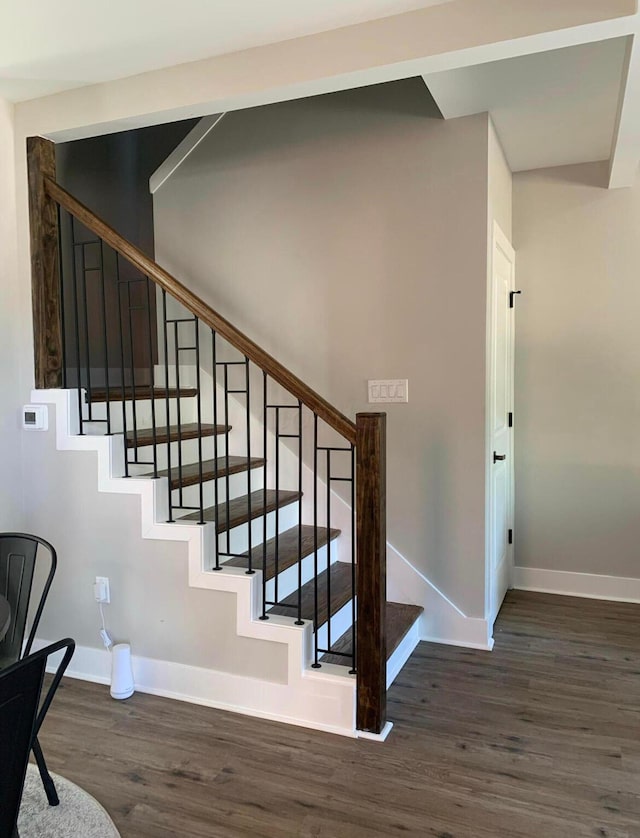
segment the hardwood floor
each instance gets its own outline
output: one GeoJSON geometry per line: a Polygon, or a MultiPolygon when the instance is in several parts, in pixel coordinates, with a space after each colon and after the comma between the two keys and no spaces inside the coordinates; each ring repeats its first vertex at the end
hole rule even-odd
{"type": "Polygon", "coordinates": [[[348,739],[144,695],[120,703],[110,700],[106,688],[67,679],[59,691],[40,738],[51,769],[82,785],[105,805],[125,838],[381,838],[396,835],[447,838],[637,838],[640,834],[640,605],[601,602],[511,591],[499,617],[493,654],[421,643],[388,694],[388,713],[395,726],[386,744],[348,739]]]}

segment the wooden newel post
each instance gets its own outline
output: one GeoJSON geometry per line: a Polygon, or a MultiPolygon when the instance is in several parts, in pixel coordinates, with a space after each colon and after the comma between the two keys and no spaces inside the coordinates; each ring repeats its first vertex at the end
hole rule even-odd
{"type": "Polygon", "coordinates": [[[55,180],[56,172],[54,143],[41,137],[29,137],[27,141],[27,151],[31,253],[35,383],[36,388],[58,388],[62,386],[63,361],[59,264],[58,216],[56,203],[46,194],[44,184],[45,175],[55,180]]]}
{"type": "Polygon", "coordinates": [[[357,552],[357,714],[356,723],[359,730],[381,733],[386,723],[386,543],[386,413],[361,413],[356,415],[356,475],[357,507],[356,512],[357,552]]]}

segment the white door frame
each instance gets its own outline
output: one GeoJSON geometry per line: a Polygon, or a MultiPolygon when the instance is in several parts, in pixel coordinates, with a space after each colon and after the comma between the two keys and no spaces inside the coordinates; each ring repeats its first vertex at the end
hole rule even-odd
{"type": "MultiPolygon", "coordinates": [[[[486,384],[485,491],[485,616],[488,626],[489,641],[493,634],[493,626],[498,610],[493,608],[493,533],[492,529],[493,509],[492,475],[493,465],[493,430],[494,426],[493,407],[493,370],[494,320],[494,255],[497,248],[501,249],[511,262],[514,268],[511,291],[515,290],[513,286],[515,279],[515,252],[509,240],[495,220],[491,232],[491,243],[488,264],[487,305],[486,384]]],[[[507,515],[513,531],[515,486],[514,461],[514,442],[513,428],[510,433],[507,453],[507,462],[510,473],[510,493],[507,515]]],[[[513,413],[514,375],[514,320],[512,316],[508,337],[509,352],[512,360],[510,373],[507,384],[508,392],[509,410],[513,413]]],[[[507,544],[507,553],[506,560],[508,564],[509,588],[513,584],[514,544],[507,544]]]]}

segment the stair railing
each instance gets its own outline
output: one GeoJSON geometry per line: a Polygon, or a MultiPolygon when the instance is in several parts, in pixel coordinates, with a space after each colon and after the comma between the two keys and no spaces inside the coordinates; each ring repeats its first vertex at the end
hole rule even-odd
{"type": "Polygon", "coordinates": [[[360,413],[353,422],[165,270],[56,183],[53,145],[42,138],[29,138],[27,146],[29,173],[36,387],[76,387],[78,394],[80,434],[102,424],[106,433],[122,432],[125,444],[125,477],[143,473],[168,480],[168,521],[188,520],[200,525],[214,519],[217,530],[210,571],[243,565],[249,575],[262,570],[262,620],[286,614],[300,624],[311,617],[315,629],[312,667],[321,668],[324,653],[343,658],[357,679],[357,729],[380,733],[386,722],[386,662],[385,613],[386,600],[385,413],[360,413]],[[281,493],[297,498],[296,560],[289,570],[297,574],[295,596],[281,596],[278,587],[284,547],[279,525],[281,493]],[[346,550],[340,555],[349,579],[333,591],[330,552],[338,520],[346,550]],[[332,622],[333,607],[346,619],[350,607],[351,638],[346,646],[334,649],[339,622],[332,622]],[[241,419],[244,452],[240,455],[229,453],[229,431],[235,417],[241,419]],[[247,473],[246,509],[233,504],[233,475],[247,473]],[[247,521],[246,540],[239,548],[231,534],[237,516],[247,521]],[[267,528],[268,477],[273,485],[273,536],[267,528]],[[184,422],[182,401],[195,398],[195,421],[184,422]],[[312,602],[303,602],[303,584],[313,580],[312,602]],[[195,462],[184,462],[185,445],[196,445],[195,462]],[[208,461],[203,450],[209,435],[213,441],[213,458],[208,461]],[[303,524],[303,494],[312,518],[313,524],[303,524]],[[252,523],[263,509],[261,533],[252,523]],[[213,489],[212,507],[207,505],[209,480],[213,489]],[[151,450],[151,459],[140,458],[139,449],[151,450]],[[184,375],[194,371],[196,380],[184,381],[184,375]],[[262,488],[253,473],[261,468],[262,488]],[[120,401],[118,423],[112,408],[120,401]],[[208,411],[213,419],[211,427],[203,418],[208,411]]]}

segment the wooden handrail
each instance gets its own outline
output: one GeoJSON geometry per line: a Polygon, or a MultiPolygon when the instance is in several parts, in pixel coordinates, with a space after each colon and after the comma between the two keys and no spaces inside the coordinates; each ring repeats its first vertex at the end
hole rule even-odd
{"type": "Polygon", "coordinates": [[[179,302],[196,317],[219,334],[310,409],[327,424],[339,433],[352,444],[356,444],[356,425],[274,358],[239,330],[133,244],[129,242],[52,179],[44,176],[45,192],[55,201],[135,267],[179,302]]]}

